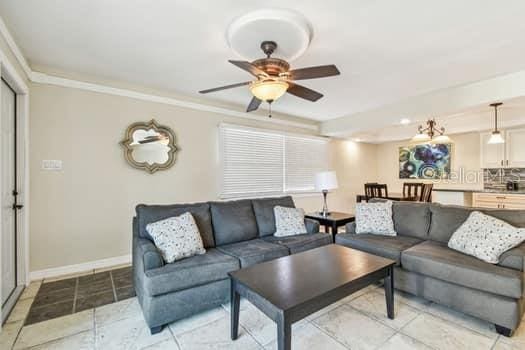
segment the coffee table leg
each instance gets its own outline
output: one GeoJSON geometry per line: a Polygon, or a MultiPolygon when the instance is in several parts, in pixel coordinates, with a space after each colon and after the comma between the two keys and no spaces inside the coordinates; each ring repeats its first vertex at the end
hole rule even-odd
{"type": "Polygon", "coordinates": [[[231,322],[231,339],[236,340],[238,336],[239,315],[240,303],[240,296],[236,290],[235,281],[231,278],[231,304],[230,308],[231,322]]]}
{"type": "Polygon", "coordinates": [[[291,348],[291,325],[289,321],[282,315],[281,314],[277,323],[278,336],[277,338],[278,346],[278,350],[290,350],[291,348]]]}
{"type": "Polygon", "coordinates": [[[394,319],[394,279],[393,275],[394,271],[392,266],[389,268],[387,277],[384,278],[384,287],[386,299],[387,308],[387,312],[388,318],[393,319],[394,319]]]}

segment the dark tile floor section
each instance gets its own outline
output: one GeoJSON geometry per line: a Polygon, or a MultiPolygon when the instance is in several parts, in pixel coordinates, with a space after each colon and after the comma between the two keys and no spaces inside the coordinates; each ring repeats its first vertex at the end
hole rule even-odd
{"type": "Polygon", "coordinates": [[[50,282],[44,282],[41,286],[32,305],[25,323],[27,325],[78,312],[88,309],[108,304],[136,296],[132,283],[132,271],[131,267],[126,267],[109,271],[62,280],[50,282]]]}

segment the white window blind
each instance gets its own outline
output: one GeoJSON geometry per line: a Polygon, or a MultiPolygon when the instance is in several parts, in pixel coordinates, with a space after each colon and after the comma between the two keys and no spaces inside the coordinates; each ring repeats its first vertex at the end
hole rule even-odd
{"type": "Polygon", "coordinates": [[[255,195],[271,195],[283,192],[283,164],[284,160],[283,153],[284,136],[282,135],[241,128],[221,126],[222,160],[223,175],[222,192],[222,197],[228,198],[255,195]]]}
{"type": "Polygon", "coordinates": [[[297,192],[306,192],[314,190],[314,177],[316,172],[327,170],[328,140],[319,138],[287,134],[280,132],[245,127],[226,124],[222,124],[220,130],[222,177],[222,198],[261,196],[297,192]]]}
{"type": "Polygon", "coordinates": [[[285,192],[302,192],[313,191],[315,188],[314,183],[315,173],[327,170],[328,163],[327,161],[328,153],[326,140],[291,136],[287,136],[285,140],[285,192]]]}

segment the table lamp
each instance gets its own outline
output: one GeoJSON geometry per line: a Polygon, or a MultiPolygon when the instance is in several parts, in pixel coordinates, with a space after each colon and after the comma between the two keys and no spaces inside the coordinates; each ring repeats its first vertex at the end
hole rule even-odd
{"type": "Polygon", "coordinates": [[[330,215],[327,205],[327,194],[329,190],[333,190],[338,188],[338,184],[336,175],[336,171],[325,171],[323,172],[316,173],[315,178],[315,187],[317,191],[321,191],[323,193],[324,201],[323,209],[320,213],[321,215],[326,216],[330,215]]]}

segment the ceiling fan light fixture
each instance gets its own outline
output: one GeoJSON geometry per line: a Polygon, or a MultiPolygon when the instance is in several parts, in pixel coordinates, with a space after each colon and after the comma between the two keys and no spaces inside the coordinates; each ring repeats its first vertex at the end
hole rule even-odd
{"type": "Polygon", "coordinates": [[[289,84],[287,82],[279,80],[265,80],[261,81],[255,81],[250,84],[249,88],[252,94],[257,98],[263,101],[272,101],[272,102],[276,100],[286,93],[287,89],[289,88],[289,84]]]}

